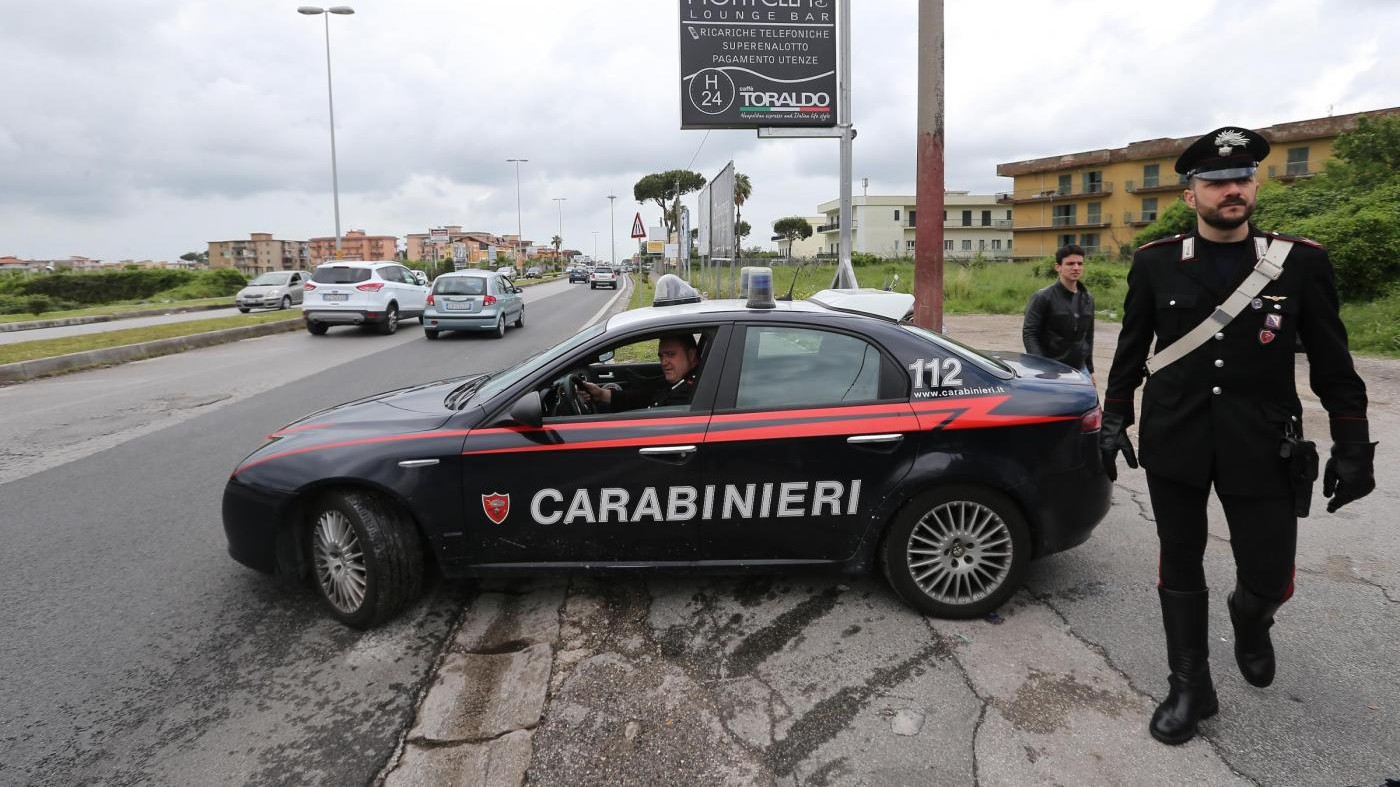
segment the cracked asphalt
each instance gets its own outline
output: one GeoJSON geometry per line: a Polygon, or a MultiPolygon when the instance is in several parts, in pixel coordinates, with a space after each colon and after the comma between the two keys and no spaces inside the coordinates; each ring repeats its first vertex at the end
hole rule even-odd
{"type": "MultiPolygon", "coordinates": [[[[1122,472],[1111,511],[1087,545],[1033,564],[1024,587],[996,616],[971,622],[921,618],[902,605],[880,579],[812,574],[759,574],[721,577],[660,573],[480,584],[472,596],[442,667],[473,659],[501,659],[476,682],[439,680],[430,690],[399,755],[382,774],[387,784],[677,785],[1098,784],[1182,784],[1379,785],[1400,776],[1400,699],[1393,654],[1400,651],[1400,535],[1394,514],[1400,483],[1394,464],[1380,461],[1377,493],[1329,516],[1318,492],[1313,516],[1300,524],[1297,592],[1273,628],[1281,672],[1272,688],[1248,687],[1233,664],[1223,590],[1233,585],[1233,563],[1222,512],[1213,506],[1206,567],[1212,594],[1212,665],[1223,708],[1187,746],[1163,747],[1146,734],[1147,719],[1167,690],[1165,655],[1155,589],[1156,533],[1141,471],[1122,472]]],[[[1359,359],[1372,396],[1372,430],[1383,457],[1400,439],[1400,362],[1359,359]]],[[[975,346],[1012,347],[1019,320],[1003,317],[952,317],[950,332],[975,346]]],[[[1326,417],[1306,387],[1306,365],[1299,364],[1307,430],[1326,450],[1326,417]]],[[[1117,326],[1101,327],[1098,366],[1106,370],[1117,326]]]]}

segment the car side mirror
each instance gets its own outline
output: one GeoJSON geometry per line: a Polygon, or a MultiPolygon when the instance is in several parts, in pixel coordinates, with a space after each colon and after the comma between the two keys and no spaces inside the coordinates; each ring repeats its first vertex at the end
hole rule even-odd
{"type": "Polygon", "coordinates": [[[539,391],[530,391],[513,404],[508,413],[509,418],[516,423],[534,428],[540,428],[543,424],[543,407],[539,391]]]}
{"type": "Polygon", "coordinates": [[[512,287],[512,293],[517,294],[519,294],[523,292],[523,288],[519,287],[512,287]]]}

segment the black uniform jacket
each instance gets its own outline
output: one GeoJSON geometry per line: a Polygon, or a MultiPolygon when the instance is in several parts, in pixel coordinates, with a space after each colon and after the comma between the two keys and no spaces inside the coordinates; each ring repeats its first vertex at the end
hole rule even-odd
{"type": "MultiPolygon", "coordinates": [[[[1283,432],[1290,422],[1301,428],[1301,406],[1295,389],[1295,344],[1300,337],[1308,357],[1311,386],[1330,415],[1333,441],[1367,441],[1366,389],[1354,368],[1336,294],[1333,269],[1324,248],[1312,241],[1251,229],[1250,244],[1281,237],[1295,242],[1280,278],[1267,284],[1258,298],[1221,331],[1180,360],[1148,378],[1143,394],[1139,454],[1143,467],[1166,478],[1203,487],[1214,481],[1218,492],[1251,496],[1289,495],[1285,466],[1279,453],[1283,432]]],[[[1244,265],[1233,282],[1219,282],[1211,261],[1202,258],[1202,242],[1194,232],[1150,243],[1137,250],[1129,276],[1121,331],[1107,385],[1104,409],[1133,421],[1133,393],[1144,378],[1149,348],[1161,351],[1207,318],[1240,284],[1251,270],[1244,265]]]]}
{"type": "Polygon", "coordinates": [[[661,379],[653,390],[638,390],[628,391],[616,390],[612,393],[609,411],[616,412],[654,407],[664,407],[690,404],[692,400],[697,382],[697,376],[691,373],[673,385],[661,379]]]}
{"type": "Polygon", "coordinates": [[[1028,353],[1057,360],[1077,369],[1084,367],[1093,372],[1092,350],[1095,306],[1092,296],[1087,288],[1079,284],[1082,295],[1078,300],[1079,309],[1074,308],[1076,301],[1073,294],[1057,281],[1033,294],[1028,303],[1023,324],[1023,343],[1028,353]]]}

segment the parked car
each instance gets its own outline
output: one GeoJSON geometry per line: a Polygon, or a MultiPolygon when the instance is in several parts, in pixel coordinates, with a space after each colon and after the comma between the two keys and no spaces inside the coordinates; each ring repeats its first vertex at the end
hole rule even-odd
{"type": "Polygon", "coordinates": [[[516,277],[517,271],[514,266],[501,266],[496,269],[495,273],[508,279],[512,279],[516,277]]]}
{"type": "Polygon", "coordinates": [[[306,296],[302,311],[307,329],[312,335],[324,335],[332,325],[375,325],[382,334],[393,334],[402,319],[418,317],[421,322],[429,287],[419,284],[408,268],[391,261],[334,261],[319,266],[305,286],[306,296]]]}
{"type": "Polygon", "coordinates": [[[287,309],[294,305],[302,303],[304,295],[304,284],[308,275],[305,271],[279,271],[259,274],[235,295],[235,303],[240,312],[247,313],[253,308],[264,307],[287,309]]]}
{"type": "Polygon", "coordinates": [[[576,266],[569,271],[569,283],[582,282],[588,282],[590,274],[587,268],[580,266],[576,266]]]}
{"type": "Polygon", "coordinates": [[[449,578],[500,572],[599,571],[698,565],[749,572],[790,567],[884,573],[897,595],[922,614],[975,619],[997,608],[1019,588],[1030,561],[1084,543],[1109,509],[1112,490],[1097,449],[1100,411],[1091,377],[1055,361],[1017,353],[986,354],[899,319],[913,302],[907,294],[829,290],[797,302],[671,299],[675,303],[616,314],[507,369],[406,388],[315,413],[282,428],[236,466],[227,483],[221,509],[231,557],[259,571],[310,580],[335,618],[362,629],[388,620],[420,594],[424,575],[436,571],[449,578]],[[630,390],[655,388],[663,375],[659,362],[627,360],[677,334],[695,341],[699,372],[689,404],[612,413],[595,411],[578,380],[630,390]]]}
{"type": "Polygon", "coordinates": [[[611,288],[616,289],[618,285],[617,273],[608,265],[599,265],[594,267],[591,275],[589,279],[590,289],[596,289],[602,286],[607,286],[611,288]]]}
{"type": "Polygon", "coordinates": [[[525,305],[521,294],[522,290],[501,274],[487,271],[466,270],[438,276],[427,299],[423,322],[425,337],[431,340],[438,338],[441,331],[450,330],[473,331],[490,331],[497,339],[505,336],[507,323],[519,328],[524,326],[525,305]]]}
{"type": "Polygon", "coordinates": [[[523,278],[541,278],[543,275],[542,269],[537,266],[531,266],[524,271],[523,278]]]}

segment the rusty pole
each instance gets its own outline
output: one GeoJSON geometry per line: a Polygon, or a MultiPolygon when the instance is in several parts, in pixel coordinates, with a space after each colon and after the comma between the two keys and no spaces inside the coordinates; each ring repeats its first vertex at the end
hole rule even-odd
{"type": "Polygon", "coordinates": [[[919,41],[918,74],[916,237],[914,292],[915,298],[914,323],[922,327],[942,331],[944,326],[943,311],[944,260],[943,255],[943,215],[945,203],[944,141],[944,0],[920,0],[918,30],[919,41]]]}

